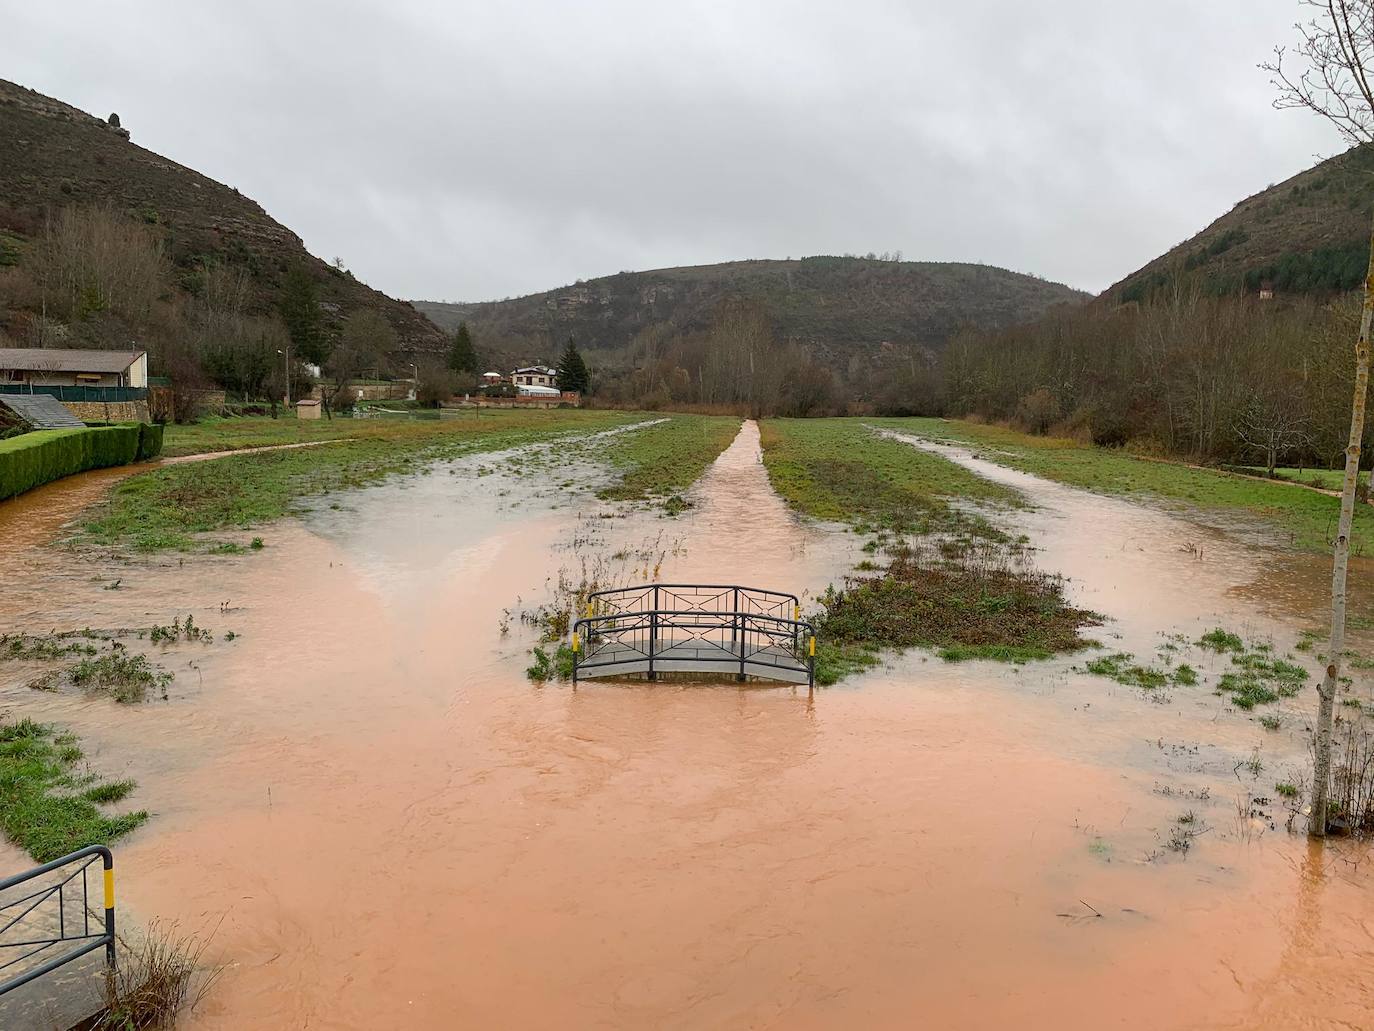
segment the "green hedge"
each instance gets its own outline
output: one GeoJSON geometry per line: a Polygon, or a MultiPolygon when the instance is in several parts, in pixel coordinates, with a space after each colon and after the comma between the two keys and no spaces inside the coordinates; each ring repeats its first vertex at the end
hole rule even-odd
{"type": "Polygon", "coordinates": [[[160,424],[145,423],[140,425],[140,437],[137,457],[137,461],[147,461],[160,455],[163,449],[164,431],[164,426],[160,424]]]}
{"type": "Polygon", "coordinates": [[[83,471],[127,464],[143,457],[151,457],[161,449],[161,426],[145,437],[144,426],[135,423],[110,426],[36,431],[0,441],[0,501],[45,483],[83,471]]]}

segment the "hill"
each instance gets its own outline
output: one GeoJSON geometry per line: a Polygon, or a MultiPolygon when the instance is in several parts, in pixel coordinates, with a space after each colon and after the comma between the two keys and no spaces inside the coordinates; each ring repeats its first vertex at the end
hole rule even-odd
{"type": "Polygon", "coordinates": [[[606,351],[622,349],[645,330],[672,337],[707,328],[723,301],[743,299],[761,304],[779,338],[807,345],[833,364],[888,344],[909,344],[938,349],[957,331],[967,327],[993,329],[1036,318],[1055,305],[1084,300],[1087,295],[1063,285],[998,268],[975,264],[895,261],[875,258],[817,256],[793,260],[754,260],[640,272],[624,272],[533,295],[494,302],[458,304],[413,300],[413,306],[447,329],[467,320],[482,346],[504,353],[551,357],[570,334],[585,348],[606,351]]]}
{"type": "Polygon", "coordinates": [[[1374,147],[1353,148],[1241,201],[1200,232],[1113,285],[1101,296],[1114,303],[1140,301],[1181,276],[1194,278],[1208,294],[1254,293],[1268,283],[1278,295],[1335,293],[1357,287],[1364,278],[1369,249],[1370,212],[1374,207],[1374,147]]]}
{"type": "Polygon", "coordinates": [[[208,258],[248,270],[256,308],[264,313],[277,305],[288,269],[302,267],[316,285],[326,338],[337,336],[341,320],[360,310],[374,311],[387,319],[404,351],[442,351],[447,344],[441,331],[412,307],[383,294],[308,253],[299,237],[266,214],[261,206],[237,190],[130,142],[129,132],[55,99],[0,79],[0,260],[0,266],[22,264],[28,245],[51,212],[73,205],[106,202],[157,230],[181,282],[187,285],[208,258]]]}

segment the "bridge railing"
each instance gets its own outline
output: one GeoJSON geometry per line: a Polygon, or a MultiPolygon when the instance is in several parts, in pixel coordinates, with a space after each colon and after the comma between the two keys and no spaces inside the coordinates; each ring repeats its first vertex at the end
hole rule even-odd
{"type": "Polygon", "coordinates": [[[0,979],[0,996],[103,947],[106,951],[106,963],[112,971],[115,965],[115,926],[113,856],[107,846],[93,845],[0,881],[0,979]],[[99,862],[103,869],[103,891],[98,896],[88,881],[88,873],[99,862]],[[103,919],[92,914],[92,901],[99,898],[103,905],[103,919]]]}
{"type": "Polygon", "coordinates": [[[743,679],[749,676],[814,684],[815,637],[813,625],[800,619],[799,603],[795,595],[728,585],[651,585],[592,594],[584,616],[573,625],[574,678],[642,674],[652,680],[664,671],[727,673],[743,679]]]}
{"type": "Polygon", "coordinates": [[[734,585],[651,584],[592,592],[587,598],[587,616],[615,612],[642,612],[654,610],[688,610],[723,613],[743,612],[800,620],[800,602],[795,594],[734,585]]]}

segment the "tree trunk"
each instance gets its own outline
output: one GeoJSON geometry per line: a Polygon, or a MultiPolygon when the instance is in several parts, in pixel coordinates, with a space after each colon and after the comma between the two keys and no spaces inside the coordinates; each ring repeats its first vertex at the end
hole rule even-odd
{"type": "Polygon", "coordinates": [[[1315,761],[1309,834],[1323,838],[1326,832],[1332,744],[1332,731],[1335,697],[1338,687],[1344,646],[1346,591],[1350,536],[1353,521],[1368,384],[1371,324],[1374,319],[1374,230],[1371,230],[1370,258],[1365,285],[1360,331],[1356,349],[1356,375],[1337,538],[1334,546],[1332,592],[1332,629],[1325,675],[1319,689],[1319,705],[1315,739],[1315,761]]]}

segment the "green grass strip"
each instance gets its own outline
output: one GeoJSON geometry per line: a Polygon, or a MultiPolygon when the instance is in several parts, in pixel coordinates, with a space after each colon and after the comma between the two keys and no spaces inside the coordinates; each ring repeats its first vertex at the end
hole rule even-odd
{"type": "MultiPolygon", "coordinates": [[[[933,439],[949,440],[977,447],[982,458],[1054,481],[1100,493],[1165,503],[1170,507],[1195,509],[1224,515],[1238,515],[1273,526],[1280,543],[1307,551],[1329,551],[1339,513],[1339,499],[1284,483],[1260,481],[1223,472],[1137,457],[1120,451],[1089,446],[1062,439],[1037,437],[1002,428],[951,420],[912,418],[867,420],[873,424],[933,439]]],[[[1374,547],[1374,509],[1358,505],[1352,547],[1357,555],[1374,547]]]]}
{"type": "Polygon", "coordinates": [[[986,522],[950,505],[950,500],[959,499],[1010,506],[1023,502],[1017,492],[986,480],[948,460],[904,443],[879,436],[860,419],[825,419],[807,420],[769,419],[761,425],[764,462],[775,490],[793,507],[815,518],[892,530],[898,532],[975,531],[987,536],[996,536],[986,522]]]}
{"type": "Polygon", "coordinates": [[[733,441],[740,431],[741,421],[733,417],[674,414],[668,420],[644,429],[610,438],[597,446],[617,474],[616,481],[598,493],[603,499],[639,501],[665,499],[670,510],[681,506],[680,492],[690,487],[733,441]]]}
{"type": "Polygon", "coordinates": [[[117,816],[107,816],[97,807],[123,800],[135,787],[133,780],[106,781],[89,772],[79,772],[78,765],[84,757],[72,734],[58,734],[52,726],[25,719],[0,724],[0,827],[11,841],[24,848],[40,864],[89,845],[108,844],[146,821],[148,813],[142,810],[117,816]]]}

